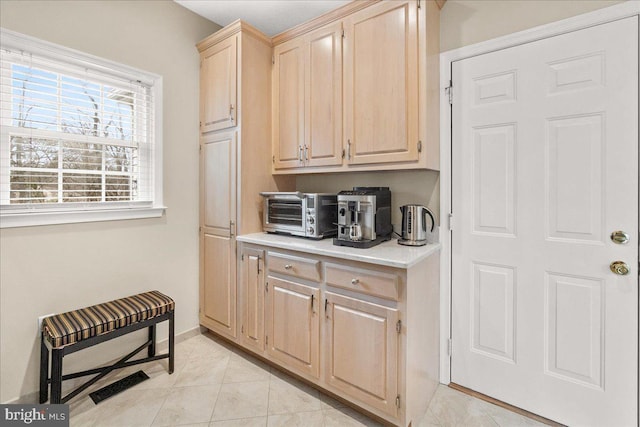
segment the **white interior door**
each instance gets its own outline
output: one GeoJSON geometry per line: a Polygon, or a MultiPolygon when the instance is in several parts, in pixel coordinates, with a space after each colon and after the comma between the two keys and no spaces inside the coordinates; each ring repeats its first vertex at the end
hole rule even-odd
{"type": "Polygon", "coordinates": [[[638,376],[638,20],[633,17],[467,59],[453,63],[452,150],[452,342],[451,381],[554,420],[569,425],[620,426],[637,425],[638,376]],[[630,270],[626,276],[610,271],[612,261],[624,261],[630,270]],[[627,244],[614,243],[609,235],[619,229],[631,236],[627,244]]]}

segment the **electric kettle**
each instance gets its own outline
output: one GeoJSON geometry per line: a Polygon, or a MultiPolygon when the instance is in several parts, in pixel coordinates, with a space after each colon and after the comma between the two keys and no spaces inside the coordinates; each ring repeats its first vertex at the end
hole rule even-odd
{"type": "Polygon", "coordinates": [[[402,213],[402,227],[401,238],[397,240],[399,244],[411,246],[421,246],[427,244],[427,234],[433,231],[435,223],[434,218],[430,210],[423,205],[410,204],[399,207],[402,213]],[[431,225],[428,232],[427,227],[427,214],[431,220],[431,225]]]}

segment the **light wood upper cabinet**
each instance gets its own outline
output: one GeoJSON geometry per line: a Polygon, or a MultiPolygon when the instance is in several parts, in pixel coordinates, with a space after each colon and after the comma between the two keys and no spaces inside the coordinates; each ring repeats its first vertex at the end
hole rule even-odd
{"type": "Polygon", "coordinates": [[[398,359],[399,335],[396,329],[398,318],[398,310],[332,293],[326,291],[327,309],[325,317],[326,324],[327,352],[325,374],[325,382],[332,387],[393,416],[397,414],[396,398],[398,394],[398,359]]]}
{"type": "Polygon", "coordinates": [[[338,22],[276,46],[274,50],[273,95],[273,134],[275,169],[283,169],[341,165],[342,161],[342,24],[338,22]]]}
{"type": "Polygon", "coordinates": [[[407,169],[439,169],[439,8],[434,0],[363,1],[347,6],[275,37],[274,97],[285,97],[289,102],[273,100],[274,129],[274,174],[407,169]],[[305,52],[303,61],[300,54],[296,55],[296,77],[300,79],[300,64],[304,61],[304,120],[299,117],[300,111],[293,108],[292,93],[282,94],[278,83],[296,87],[295,100],[300,103],[300,81],[284,81],[280,54],[294,47],[305,52]],[[300,129],[304,129],[304,137],[300,137],[300,129]]]}
{"type": "Polygon", "coordinates": [[[203,226],[228,237],[230,230],[236,223],[236,132],[226,132],[222,134],[207,134],[201,138],[201,163],[200,167],[201,173],[201,222],[203,226]]]}
{"type": "Polygon", "coordinates": [[[200,125],[202,133],[214,131],[236,126],[237,94],[237,37],[231,37],[226,40],[209,48],[201,54],[201,92],[200,125]]]}
{"type": "Polygon", "coordinates": [[[342,165],[342,23],[336,23],[312,32],[306,35],[305,80],[306,95],[305,100],[305,140],[304,155],[307,167],[342,165]]]}
{"type": "Polygon", "coordinates": [[[344,45],[345,71],[345,133],[347,141],[347,159],[350,164],[380,163],[418,161],[419,126],[418,119],[419,106],[418,101],[418,32],[417,7],[414,2],[398,2],[394,1],[377,4],[347,17],[344,22],[345,36],[344,45]]]}
{"type": "Polygon", "coordinates": [[[275,169],[300,167],[304,166],[304,97],[304,44],[302,39],[296,39],[278,46],[274,50],[273,95],[274,113],[273,118],[274,164],[275,169]]]}
{"type": "Polygon", "coordinates": [[[320,329],[318,307],[319,309],[319,289],[291,281],[268,276],[267,281],[268,285],[267,320],[267,355],[285,364],[289,369],[315,378],[319,378],[319,339],[320,329]]]}
{"type": "Polygon", "coordinates": [[[256,350],[260,351],[264,350],[264,335],[265,331],[264,316],[264,298],[265,292],[264,269],[265,251],[252,248],[243,248],[241,256],[240,291],[241,340],[243,345],[252,347],[256,350]]]}

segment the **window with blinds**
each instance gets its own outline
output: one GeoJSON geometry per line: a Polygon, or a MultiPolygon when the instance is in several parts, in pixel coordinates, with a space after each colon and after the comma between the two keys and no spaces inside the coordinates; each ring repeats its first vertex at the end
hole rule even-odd
{"type": "Polygon", "coordinates": [[[156,187],[154,177],[155,136],[154,131],[154,97],[157,81],[141,72],[44,42],[23,39],[19,37],[4,37],[0,41],[0,120],[0,208],[3,212],[22,213],[71,210],[116,209],[153,206],[156,187]]]}

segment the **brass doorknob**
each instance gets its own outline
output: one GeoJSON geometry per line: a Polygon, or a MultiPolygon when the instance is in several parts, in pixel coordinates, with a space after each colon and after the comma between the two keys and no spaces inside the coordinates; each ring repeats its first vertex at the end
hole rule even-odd
{"type": "Polygon", "coordinates": [[[626,244],[630,239],[630,238],[629,234],[623,231],[619,230],[612,232],[610,237],[613,242],[619,244],[626,244]]]}
{"type": "Polygon", "coordinates": [[[618,275],[627,275],[630,271],[629,267],[625,262],[621,261],[615,261],[610,264],[610,268],[612,272],[618,275]]]}

